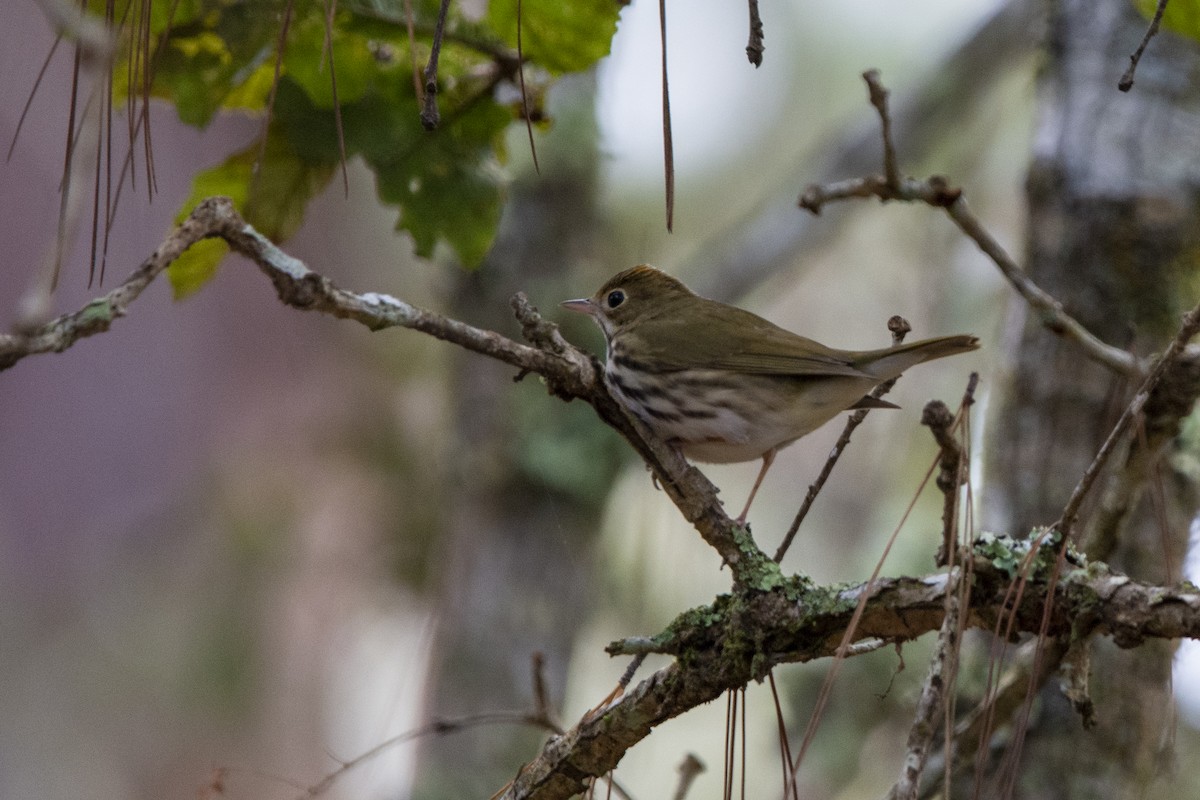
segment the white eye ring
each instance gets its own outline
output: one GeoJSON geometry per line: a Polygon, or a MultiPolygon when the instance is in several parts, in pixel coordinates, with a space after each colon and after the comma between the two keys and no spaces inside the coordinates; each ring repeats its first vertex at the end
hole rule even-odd
{"type": "Polygon", "coordinates": [[[623,291],[618,289],[610,292],[606,298],[606,304],[610,309],[614,309],[621,305],[626,299],[626,295],[623,291]]]}

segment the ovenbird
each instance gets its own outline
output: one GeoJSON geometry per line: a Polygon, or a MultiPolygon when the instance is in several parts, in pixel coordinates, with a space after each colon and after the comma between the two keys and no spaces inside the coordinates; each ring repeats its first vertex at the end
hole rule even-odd
{"type": "Polygon", "coordinates": [[[737,523],[744,524],[752,501],[778,450],[816,429],[845,409],[898,407],[864,395],[868,390],[919,363],[976,349],[979,341],[972,335],[947,336],[868,351],[837,350],[790,332],[750,312],[696,295],[678,280],[653,267],[643,264],[611,277],[592,297],[565,301],[562,306],[592,316],[608,340],[604,379],[611,394],[658,435],[693,460],[708,463],[729,463],[762,459],[762,466],[737,523]]]}

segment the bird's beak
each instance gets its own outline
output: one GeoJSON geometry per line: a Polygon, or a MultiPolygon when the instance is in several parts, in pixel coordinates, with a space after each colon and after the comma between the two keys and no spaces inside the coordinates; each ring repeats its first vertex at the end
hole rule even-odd
{"type": "Polygon", "coordinates": [[[593,300],[589,298],[582,298],[564,301],[560,303],[561,306],[573,311],[590,315],[594,315],[596,310],[596,306],[593,300]]]}

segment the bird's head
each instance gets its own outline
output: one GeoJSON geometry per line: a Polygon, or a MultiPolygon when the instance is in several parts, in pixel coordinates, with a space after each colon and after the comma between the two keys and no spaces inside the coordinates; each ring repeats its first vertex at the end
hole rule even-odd
{"type": "Polygon", "coordinates": [[[671,315],[695,296],[684,284],[657,268],[647,265],[640,265],[619,273],[611,278],[591,297],[564,301],[560,305],[571,310],[590,315],[603,330],[607,339],[611,340],[614,335],[627,330],[644,320],[665,315],[671,315]]]}

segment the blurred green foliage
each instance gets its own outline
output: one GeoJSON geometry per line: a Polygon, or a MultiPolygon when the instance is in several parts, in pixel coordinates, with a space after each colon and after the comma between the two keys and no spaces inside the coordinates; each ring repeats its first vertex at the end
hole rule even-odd
{"type": "MultiPolygon", "coordinates": [[[[441,122],[432,132],[421,126],[417,76],[428,60],[439,7],[437,0],[411,0],[413,40],[404,0],[267,0],[128,0],[114,9],[113,19],[121,23],[122,54],[113,71],[114,103],[145,94],[173,103],[181,120],[203,128],[221,111],[237,110],[272,115],[260,138],[219,165],[198,173],[180,219],[202,198],[218,194],[232,197],[248,222],[273,239],[285,239],[301,225],[306,205],[336,176],[343,156],[360,157],[375,174],[379,199],[399,212],[397,227],[411,234],[417,255],[430,258],[439,244],[446,244],[464,266],[478,266],[493,241],[503,202],[505,131],[524,118],[517,71],[518,0],[496,0],[477,18],[451,3],[439,60],[437,99],[441,122]]],[[[550,0],[522,0],[519,20],[531,119],[544,119],[541,101],[550,82],[566,73],[586,69],[608,53],[621,4],[615,0],[587,0],[565,4],[550,0]]],[[[194,291],[211,278],[226,250],[217,242],[196,248],[169,269],[177,298],[194,291]]],[[[102,15],[105,3],[90,0],[91,11],[102,15]]]]}
{"type": "MultiPolygon", "coordinates": [[[[1172,0],[1166,6],[1161,23],[1165,28],[1193,39],[1200,40],[1200,0],[1172,0]]],[[[1135,7],[1148,19],[1152,19],[1157,8],[1158,0],[1133,0],[1135,7]]]]}

